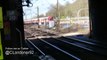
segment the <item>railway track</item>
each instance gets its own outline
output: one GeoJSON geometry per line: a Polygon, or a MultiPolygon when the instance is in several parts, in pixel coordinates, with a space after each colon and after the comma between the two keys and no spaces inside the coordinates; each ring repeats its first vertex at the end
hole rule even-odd
{"type": "Polygon", "coordinates": [[[48,31],[37,29],[31,29],[30,35],[32,35],[35,37],[31,38],[27,37],[26,40],[25,40],[28,47],[36,52],[36,56],[37,56],[39,60],[103,60],[107,59],[106,56],[107,58],[107,48],[104,43],[103,45],[102,43],[91,40],[90,40],[87,38],[74,37],[69,36],[67,37],[59,36],[55,34],[49,33],[48,31]]]}
{"type": "MultiPolygon", "coordinates": [[[[97,60],[95,59],[99,60],[103,60],[107,59],[106,56],[107,56],[106,52],[107,54],[107,49],[98,45],[97,45],[93,43],[93,44],[88,42],[84,42],[76,39],[72,39],[67,37],[59,37],[55,38],[52,37],[48,38],[37,38],[39,39],[26,40],[28,44],[32,45],[29,47],[34,49],[32,50],[36,50],[34,51],[39,52],[38,55],[38,57],[44,56],[48,56],[48,59],[59,60],[63,60],[61,59],[66,60],[97,60]]],[[[38,58],[42,60],[43,58],[38,58]]],[[[44,57],[44,59],[45,60],[46,57],[44,57]]]]}
{"type": "Polygon", "coordinates": [[[42,39],[38,39],[38,41],[32,41],[26,40],[30,43],[31,43],[32,46],[36,46],[34,47],[42,54],[38,56],[43,56],[50,55],[51,56],[56,60],[64,59],[64,60],[68,59],[66,60],[71,59],[75,60],[74,59],[76,60],[81,60],[79,58],[67,52],[52,44],[42,39]],[[38,42],[38,43],[37,44],[37,42],[38,42]],[[38,47],[38,48],[37,49],[37,47],[38,47]]]}
{"type": "Polygon", "coordinates": [[[106,48],[107,50],[106,44],[107,46],[107,43],[98,41],[92,39],[86,38],[85,37],[80,35],[81,36],[76,35],[78,36],[70,36],[66,37],[69,39],[73,39],[78,41],[87,43],[101,47],[106,48]]]}

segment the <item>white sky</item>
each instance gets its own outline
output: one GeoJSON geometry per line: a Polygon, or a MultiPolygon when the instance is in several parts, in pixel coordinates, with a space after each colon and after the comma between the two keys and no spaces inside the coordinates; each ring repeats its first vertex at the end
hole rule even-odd
{"type": "MultiPolygon", "coordinates": [[[[39,8],[39,12],[40,14],[44,14],[48,11],[51,4],[56,4],[57,2],[57,0],[32,0],[30,1],[34,4],[33,5],[32,7],[23,7],[24,13],[24,19],[28,19],[32,18],[32,17],[37,15],[37,11],[36,7],[38,6],[39,8]]],[[[67,3],[65,2],[69,2],[72,3],[76,1],[77,0],[59,0],[59,3],[63,5],[67,3]]]]}

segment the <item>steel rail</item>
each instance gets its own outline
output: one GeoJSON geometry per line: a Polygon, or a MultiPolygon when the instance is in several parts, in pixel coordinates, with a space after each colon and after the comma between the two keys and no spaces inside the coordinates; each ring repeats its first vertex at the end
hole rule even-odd
{"type": "Polygon", "coordinates": [[[74,46],[87,50],[91,52],[93,52],[98,53],[98,52],[103,55],[107,55],[107,54],[99,52],[100,51],[95,51],[87,47],[84,47],[80,45],[73,43],[63,40],[59,39],[53,38],[54,39],[61,41],[74,46]]]}
{"type": "MultiPolygon", "coordinates": [[[[79,45],[66,41],[58,39],[55,40],[57,40],[68,44],[79,47],[90,51],[94,51],[90,49],[79,45]]],[[[55,38],[54,37],[54,39],[55,39],[55,38]]]]}
{"type": "Polygon", "coordinates": [[[71,54],[64,50],[63,50],[56,46],[42,39],[40,39],[41,41],[49,45],[62,52],[73,58],[77,60],[81,60],[81,59],[71,54]]]}
{"type": "Polygon", "coordinates": [[[36,45],[34,45],[31,41],[27,40],[30,44],[34,46],[41,54],[45,56],[46,55],[43,51],[42,53],[42,49],[41,51],[36,45]]]}
{"type": "Polygon", "coordinates": [[[97,44],[87,41],[82,40],[75,38],[63,37],[64,38],[68,39],[72,39],[72,40],[84,43],[88,43],[87,44],[99,47],[107,49],[107,48],[97,44]]]}

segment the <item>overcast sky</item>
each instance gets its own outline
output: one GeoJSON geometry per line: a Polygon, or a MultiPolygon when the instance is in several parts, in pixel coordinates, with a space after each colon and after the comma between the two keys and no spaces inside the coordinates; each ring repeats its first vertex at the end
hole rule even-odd
{"type": "MultiPolygon", "coordinates": [[[[33,5],[32,7],[23,7],[24,13],[24,19],[29,19],[37,15],[37,5],[39,8],[39,13],[41,14],[45,14],[49,9],[51,4],[54,4],[54,6],[57,2],[57,0],[32,0],[30,1],[34,4],[33,5]]],[[[72,3],[76,1],[77,0],[59,0],[59,3],[63,5],[67,3],[65,2],[69,2],[72,3]]]]}

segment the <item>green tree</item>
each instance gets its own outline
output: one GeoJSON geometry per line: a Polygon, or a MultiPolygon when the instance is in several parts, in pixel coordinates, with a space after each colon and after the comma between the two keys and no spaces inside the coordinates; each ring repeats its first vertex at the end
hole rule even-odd
{"type": "MultiPolygon", "coordinates": [[[[66,5],[62,5],[60,3],[58,7],[59,7],[60,18],[61,17],[67,17],[65,16],[73,17],[77,16],[77,14],[78,10],[84,8],[88,8],[88,0],[77,0],[77,1],[71,4],[72,3],[67,2],[66,5]]],[[[57,6],[55,5],[51,5],[51,7],[47,13],[46,15],[48,16],[48,15],[56,17],[57,10],[57,6]]],[[[88,10],[84,10],[80,12],[80,16],[88,16],[89,12],[88,14],[88,10]]]]}

